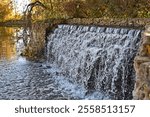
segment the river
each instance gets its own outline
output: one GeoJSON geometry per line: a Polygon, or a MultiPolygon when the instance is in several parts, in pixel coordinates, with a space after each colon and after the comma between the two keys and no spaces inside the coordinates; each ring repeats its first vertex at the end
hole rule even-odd
{"type": "Polygon", "coordinates": [[[17,42],[16,35],[16,30],[18,30],[19,29],[7,28],[2,27],[0,31],[0,99],[59,99],[61,98],[66,99],[57,88],[58,87],[54,85],[53,80],[48,74],[44,73],[41,63],[37,63],[29,61],[22,57],[18,56],[19,48],[20,47],[16,47],[20,44],[17,42]]]}
{"type": "Polygon", "coordinates": [[[66,80],[65,79],[61,73],[61,72],[57,66],[49,64],[47,65],[46,61],[40,62],[29,61],[24,57],[19,56],[20,52],[24,48],[22,40],[18,40],[18,37],[17,37],[22,29],[16,28],[9,28],[1,27],[0,30],[0,99],[7,100],[58,100],[79,99],[100,99],[104,98],[104,95],[99,94],[95,92],[94,94],[85,96],[86,92],[86,90],[82,87],[76,84],[74,84],[66,80]]]}

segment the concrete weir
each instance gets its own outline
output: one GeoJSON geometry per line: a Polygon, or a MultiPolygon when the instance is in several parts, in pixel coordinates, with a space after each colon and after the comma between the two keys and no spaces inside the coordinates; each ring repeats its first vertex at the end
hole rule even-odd
{"type": "Polygon", "coordinates": [[[59,66],[67,80],[76,84],[79,84],[87,89],[87,94],[93,92],[97,92],[95,91],[101,92],[109,96],[110,99],[133,99],[132,93],[134,89],[134,85],[136,81],[135,71],[133,65],[135,56],[137,55],[139,46],[140,46],[141,34],[142,31],[138,29],[120,28],[105,27],[95,26],[70,25],[64,25],[62,24],[57,27],[52,34],[48,35],[47,51],[47,55],[48,63],[55,63],[59,66]]]}

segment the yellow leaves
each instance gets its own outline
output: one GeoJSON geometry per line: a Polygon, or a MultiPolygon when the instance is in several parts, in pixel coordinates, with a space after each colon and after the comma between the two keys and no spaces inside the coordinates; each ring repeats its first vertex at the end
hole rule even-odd
{"type": "Polygon", "coordinates": [[[146,45],[147,50],[147,54],[150,55],[150,45],[146,45]]]}
{"type": "MultiPolygon", "coordinates": [[[[78,17],[89,17],[93,18],[94,17],[98,18],[100,17],[119,18],[126,18],[130,17],[131,18],[140,17],[144,18],[143,17],[149,18],[150,17],[150,13],[149,8],[150,8],[150,4],[148,4],[147,0],[143,0],[136,2],[136,0],[131,0],[133,1],[127,0],[113,0],[115,1],[110,0],[104,1],[106,0],[40,0],[41,3],[47,7],[47,9],[44,9],[40,6],[34,7],[32,14],[33,14],[32,17],[33,20],[43,20],[51,18],[59,18],[78,17]]],[[[13,10],[11,4],[9,4],[11,0],[0,0],[0,21],[4,20],[13,19],[17,19],[21,18],[21,17],[18,12],[20,12],[16,9],[24,9],[21,6],[26,3],[27,4],[33,2],[37,1],[35,0],[14,0],[12,1],[16,1],[20,4],[22,4],[18,7],[13,7],[17,10],[14,12],[15,10],[13,10]]]]}
{"type": "Polygon", "coordinates": [[[144,11],[140,10],[142,11],[138,11],[138,17],[146,17],[146,18],[150,17],[150,11],[146,11],[142,10],[144,11]]]}
{"type": "Polygon", "coordinates": [[[0,21],[3,21],[11,18],[12,7],[11,0],[2,0],[4,1],[0,2],[0,21]]]}

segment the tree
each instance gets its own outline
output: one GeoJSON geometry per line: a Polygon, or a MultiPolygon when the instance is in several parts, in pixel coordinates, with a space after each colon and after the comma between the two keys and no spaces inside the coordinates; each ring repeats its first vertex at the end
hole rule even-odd
{"type": "MultiPolygon", "coordinates": [[[[41,7],[45,9],[47,9],[47,8],[44,4],[39,1],[34,1],[36,2],[33,2],[27,5],[27,7],[25,11],[25,15],[24,13],[26,20],[32,20],[32,14],[33,8],[37,6],[41,7]]],[[[37,12],[39,13],[39,10],[37,9],[36,8],[37,12]]],[[[34,11],[34,15],[35,13],[36,11],[34,11]]]]}
{"type": "Polygon", "coordinates": [[[107,8],[107,3],[106,5],[107,1],[105,0],[86,0],[86,2],[88,13],[88,17],[102,17],[106,14],[107,8]]]}
{"type": "Polygon", "coordinates": [[[69,17],[80,18],[88,17],[87,16],[87,7],[85,2],[80,0],[77,0],[73,1],[66,2],[63,4],[63,8],[65,12],[66,12],[69,17]]]}
{"type": "Polygon", "coordinates": [[[11,15],[12,11],[12,4],[11,0],[4,0],[2,1],[0,0],[0,21],[2,21],[12,18],[12,13],[11,15]]]}
{"type": "Polygon", "coordinates": [[[32,19],[35,20],[43,20],[53,18],[70,18],[76,17],[81,18],[85,17],[94,18],[99,18],[103,17],[112,18],[125,18],[146,17],[150,17],[150,10],[149,12],[150,6],[150,0],[29,0],[32,2],[30,3],[35,3],[38,1],[46,7],[46,9],[43,7],[38,7],[41,5],[34,5],[36,6],[32,8],[32,19]]]}

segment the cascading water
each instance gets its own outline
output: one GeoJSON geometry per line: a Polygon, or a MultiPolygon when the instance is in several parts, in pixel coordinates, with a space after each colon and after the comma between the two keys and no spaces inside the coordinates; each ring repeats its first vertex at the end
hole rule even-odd
{"type": "Polygon", "coordinates": [[[133,66],[133,60],[136,54],[140,44],[140,40],[141,30],[130,29],[124,28],[116,28],[88,26],[64,25],[58,25],[58,28],[55,29],[53,34],[49,35],[48,38],[47,51],[47,55],[48,61],[53,63],[57,63],[62,70],[68,80],[81,85],[85,87],[88,93],[96,91],[102,92],[110,96],[111,99],[132,99],[132,93],[134,86],[135,76],[135,72],[133,66]]]}

